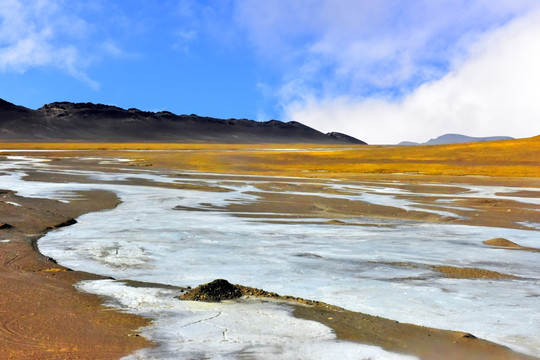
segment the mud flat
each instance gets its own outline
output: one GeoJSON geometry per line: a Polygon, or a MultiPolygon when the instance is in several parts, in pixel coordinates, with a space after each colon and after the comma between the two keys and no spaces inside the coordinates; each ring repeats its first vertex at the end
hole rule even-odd
{"type": "Polygon", "coordinates": [[[522,246],[516,243],[504,238],[494,238],[489,240],[483,241],[483,244],[491,246],[496,247],[512,250],[518,250],[536,252],[540,252],[540,249],[536,248],[522,246]]]}
{"type": "MultiPolygon", "coordinates": [[[[319,218],[322,225],[349,231],[376,223],[382,230],[395,228],[393,220],[418,221],[430,223],[460,223],[493,227],[496,233],[497,219],[513,212],[512,218],[503,222],[516,229],[535,229],[527,225],[515,225],[513,219],[537,224],[538,204],[509,201],[487,204],[471,194],[470,188],[456,186],[452,189],[414,185],[414,191],[408,192],[407,187],[386,181],[378,187],[368,181],[359,187],[349,184],[337,186],[325,182],[321,185],[310,181],[285,179],[273,185],[277,190],[268,187],[266,180],[239,177],[234,179],[215,174],[185,176],[195,178],[188,181],[170,181],[166,178],[154,178],[151,171],[139,171],[135,177],[128,167],[113,161],[66,159],[59,158],[55,162],[56,169],[40,169],[19,163],[20,169],[0,168],[4,174],[25,171],[25,181],[60,185],[73,182],[86,185],[75,191],[66,186],[67,201],[18,196],[8,189],[0,194],[0,249],[3,292],[0,296],[1,312],[0,353],[7,358],[119,358],[134,351],[155,345],[138,334],[137,329],[148,325],[153,319],[155,328],[161,322],[147,313],[134,311],[132,315],[104,308],[102,299],[91,294],[75,291],[73,283],[86,292],[94,286],[115,290],[110,294],[100,293],[108,299],[126,289],[106,278],[111,274],[96,271],[104,276],[69,270],[39,253],[36,246],[39,237],[50,230],[60,229],[56,233],[69,243],[71,237],[67,231],[82,214],[114,208],[119,204],[119,196],[109,190],[118,185],[145,187],[150,194],[154,188],[207,193],[222,200],[206,204],[204,198],[170,211],[182,215],[212,216],[224,213],[261,224],[276,220],[289,223],[305,218],[315,224],[312,218],[319,218]],[[381,196],[386,193],[393,189],[390,204],[381,196]],[[362,196],[351,201],[344,197],[355,196],[360,192],[362,196]],[[99,171],[102,175],[90,174],[88,169],[99,171]],[[55,171],[61,169],[70,169],[70,173],[55,171]],[[366,215],[364,223],[357,219],[366,215]],[[414,195],[423,190],[423,196],[414,195]]],[[[369,344],[388,351],[378,353],[374,358],[411,358],[392,354],[406,354],[424,359],[534,359],[491,342],[479,339],[466,332],[441,330],[399,322],[316,301],[312,301],[244,287],[244,298],[218,304],[215,308],[185,302],[187,307],[223,313],[234,307],[241,315],[248,306],[256,306],[261,314],[268,306],[287,309],[298,319],[313,320],[333,330],[317,340],[324,345],[338,346],[332,337],[354,344],[369,344]]],[[[461,278],[513,279],[513,274],[484,269],[441,264],[428,266],[420,271],[441,272],[461,278]]],[[[158,295],[179,293],[181,289],[156,287],[150,284],[138,283],[133,291],[147,286],[158,295]]],[[[294,253],[293,258],[317,261],[328,257],[324,252],[294,253]]],[[[120,241],[109,248],[100,248],[103,259],[126,250],[120,241]]],[[[482,244],[478,237],[476,250],[509,251],[482,244]]],[[[159,225],[155,217],[140,226],[150,228],[159,225]]],[[[363,351],[363,348],[346,348],[345,352],[363,351]]],[[[277,328],[284,333],[291,329],[277,328]]]]}
{"type": "Polygon", "coordinates": [[[76,291],[72,285],[82,280],[102,278],[98,275],[69,270],[37,252],[36,242],[47,231],[72,223],[74,218],[88,212],[108,209],[117,205],[118,199],[113,193],[98,191],[80,193],[80,199],[65,203],[53,200],[20,197],[8,190],[0,190],[0,221],[3,225],[0,231],[0,238],[4,240],[0,245],[0,304],[0,359],[117,359],[143,347],[152,346],[151,342],[137,334],[137,329],[149,324],[149,320],[134,315],[105,310],[102,299],[97,296],[76,291]]]}

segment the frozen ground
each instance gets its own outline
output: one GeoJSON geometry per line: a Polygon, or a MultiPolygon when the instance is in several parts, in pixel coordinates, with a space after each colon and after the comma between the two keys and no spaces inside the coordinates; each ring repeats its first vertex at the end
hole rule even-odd
{"type": "MultiPolygon", "coordinates": [[[[0,163],[0,188],[16,190],[23,196],[56,198],[67,202],[76,190],[101,189],[115,191],[123,202],[115,210],[87,214],[79,218],[77,224],[50,233],[39,242],[40,251],[69,267],[115,277],[183,286],[194,286],[220,277],[244,285],[325,302],[353,310],[426,326],[464,331],[533,355],[540,353],[540,278],[539,253],[511,251],[483,246],[481,241],[496,237],[505,237],[524,246],[539,247],[540,231],[517,230],[392,220],[357,219],[372,226],[343,226],[314,223],[316,219],[306,219],[290,224],[271,224],[263,218],[236,217],[226,212],[211,210],[235,202],[250,203],[258,200],[252,193],[261,179],[254,177],[226,182],[229,192],[213,192],[118,184],[113,182],[136,178],[163,183],[187,183],[216,185],[216,178],[190,173],[190,177],[173,177],[149,171],[89,172],[55,168],[46,162],[23,157],[10,157],[0,163]],[[481,268],[517,276],[518,279],[493,280],[485,279],[469,280],[444,278],[424,266],[402,266],[397,264],[444,265],[481,268]],[[23,181],[25,171],[36,170],[82,175],[95,179],[96,183],[56,183],[23,181]],[[179,205],[185,210],[174,210],[179,205]]],[[[321,325],[292,318],[288,308],[277,304],[236,303],[230,304],[201,304],[174,300],[175,291],[151,288],[133,288],[111,280],[80,283],[80,289],[112,297],[111,302],[129,311],[151,316],[159,320],[145,333],[162,345],[156,350],[139,352],[131,358],[161,358],[183,354],[187,357],[240,358],[248,356],[266,358],[272,353],[284,358],[296,358],[305,353],[305,358],[327,358],[324,351],[366,359],[396,359],[407,358],[372,347],[336,341],[328,329],[321,325]],[[266,324],[263,330],[253,324],[266,324]]],[[[382,184],[346,184],[351,195],[324,193],[328,197],[345,197],[354,200],[410,209],[418,205],[397,195],[407,195],[406,191],[382,184]]],[[[464,185],[468,197],[493,198],[495,193],[512,193],[516,188],[464,185]]],[[[539,199],[508,196],[514,200],[536,205],[539,199]]],[[[330,182],[328,186],[337,190],[345,188],[338,182],[330,182]]],[[[452,195],[446,195],[450,206],[452,195]]]]}

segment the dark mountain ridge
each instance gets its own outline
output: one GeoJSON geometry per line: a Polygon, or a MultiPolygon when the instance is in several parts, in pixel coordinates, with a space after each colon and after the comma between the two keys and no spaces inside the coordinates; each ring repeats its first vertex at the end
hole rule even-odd
{"type": "Polygon", "coordinates": [[[323,133],[297,122],[283,122],[276,120],[261,122],[245,119],[221,119],[192,115],[177,115],[167,111],[155,112],[142,111],[134,108],[124,109],[115,106],[87,103],[55,102],[34,110],[12,104],[0,98],[0,141],[89,141],[96,142],[170,142],[247,143],[305,143],[328,144],[366,144],[362,141],[341,133],[323,133]]]}

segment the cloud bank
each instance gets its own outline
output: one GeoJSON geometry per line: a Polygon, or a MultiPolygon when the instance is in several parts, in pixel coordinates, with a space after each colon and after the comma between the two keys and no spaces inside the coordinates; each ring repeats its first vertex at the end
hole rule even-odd
{"type": "Polygon", "coordinates": [[[349,96],[309,98],[302,102],[291,103],[287,108],[289,118],[307,124],[323,131],[339,130],[359,137],[371,143],[395,143],[406,140],[422,142],[444,133],[459,133],[475,136],[508,135],[515,137],[526,137],[540,134],[540,103],[538,97],[540,93],[540,42],[540,12],[534,12],[484,36],[471,46],[469,56],[441,79],[425,83],[399,101],[379,99],[359,99],[349,96]]]}
{"type": "Polygon", "coordinates": [[[275,100],[282,105],[284,118],[301,122],[323,131],[342,131],[372,143],[395,143],[403,140],[422,141],[451,131],[473,136],[506,135],[521,137],[540,134],[540,107],[533,95],[540,93],[538,62],[540,32],[537,1],[387,1],[309,0],[296,2],[274,1],[263,3],[246,0],[239,1],[238,20],[244,25],[253,44],[262,58],[269,58],[284,69],[282,81],[274,87],[275,100]]]}

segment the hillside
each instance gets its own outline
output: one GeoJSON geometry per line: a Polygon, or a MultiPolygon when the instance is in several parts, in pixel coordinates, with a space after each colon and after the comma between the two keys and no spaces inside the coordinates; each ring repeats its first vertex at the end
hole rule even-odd
{"type": "Polygon", "coordinates": [[[244,119],[221,119],[191,115],[177,115],[167,111],[157,112],[148,112],[135,109],[125,109],[108,105],[85,103],[55,102],[34,110],[12,104],[0,99],[0,141],[53,142],[57,141],[66,142],[129,142],[238,143],[303,143],[326,144],[365,144],[364,142],[344,134],[334,132],[325,134],[297,122],[283,122],[275,120],[260,122],[244,119]]]}

